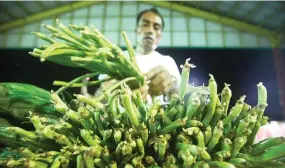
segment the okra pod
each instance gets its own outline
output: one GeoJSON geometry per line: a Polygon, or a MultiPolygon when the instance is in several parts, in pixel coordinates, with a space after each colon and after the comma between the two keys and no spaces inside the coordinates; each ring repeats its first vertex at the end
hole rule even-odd
{"type": "Polygon", "coordinates": [[[279,145],[278,145],[268,149],[267,151],[262,154],[258,156],[251,156],[253,157],[243,154],[239,153],[238,156],[239,157],[243,158],[249,161],[259,163],[267,162],[273,160],[275,160],[281,158],[285,156],[285,144],[281,144],[279,145]]]}
{"type": "Polygon", "coordinates": [[[283,144],[285,143],[285,137],[270,137],[272,138],[268,138],[261,142],[257,142],[259,143],[253,145],[252,147],[252,151],[251,155],[256,155],[262,153],[266,150],[270,148],[278,145],[283,144]]]}
{"type": "Polygon", "coordinates": [[[94,165],[97,167],[102,168],[106,168],[107,166],[105,162],[100,158],[95,158],[93,162],[94,164],[92,167],[93,168],[94,168],[94,165]]]}
{"type": "Polygon", "coordinates": [[[249,117],[245,117],[244,119],[240,120],[239,124],[235,132],[236,132],[235,135],[235,137],[239,137],[243,135],[243,134],[246,130],[249,124],[249,117]]]}
{"type": "Polygon", "coordinates": [[[212,137],[212,130],[210,126],[208,126],[205,131],[204,135],[205,145],[207,145],[210,141],[212,137]]]}
{"type": "Polygon", "coordinates": [[[166,153],[167,145],[168,141],[167,143],[167,139],[166,136],[160,135],[157,139],[157,140],[154,145],[154,149],[158,155],[158,160],[163,160],[166,153]]]}
{"type": "Polygon", "coordinates": [[[236,168],[234,165],[228,162],[218,161],[212,161],[208,162],[208,163],[211,168],[236,168]]]}
{"type": "Polygon", "coordinates": [[[225,110],[224,108],[225,113],[224,113],[226,116],[228,109],[230,100],[232,96],[232,93],[229,87],[230,85],[225,83],[225,85],[222,91],[221,96],[221,104],[224,104],[225,102],[225,110]]]}
{"type": "Polygon", "coordinates": [[[219,161],[223,161],[231,156],[231,155],[230,151],[225,151],[221,150],[223,151],[219,151],[215,153],[215,160],[219,161]]]}
{"type": "Polygon", "coordinates": [[[203,161],[196,161],[193,166],[193,168],[210,168],[207,162],[203,161]]]}
{"type": "Polygon", "coordinates": [[[217,84],[213,76],[214,75],[209,74],[210,77],[208,87],[210,95],[209,96],[209,103],[207,108],[206,115],[202,122],[205,127],[207,127],[210,123],[211,121],[216,108],[217,94],[217,84]]]}
{"type": "Polygon", "coordinates": [[[224,111],[225,105],[216,105],[216,109],[213,117],[211,121],[211,125],[213,126],[217,124],[216,123],[220,120],[224,113],[224,111]]]}
{"type": "Polygon", "coordinates": [[[208,151],[212,151],[218,142],[220,138],[223,134],[223,122],[220,120],[219,120],[213,131],[213,134],[211,139],[208,145],[207,144],[208,148],[207,147],[208,151]]]}
{"type": "Polygon", "coordinates": [[[134,110],[132,103],[131,96],[131,92],[128,86],[126,85],[122,88],[123,90],[123,94],[121,95],[122,103],[125,109],[126,109],[126,113],[127,113],[130,120],[133,125],[137,128],[139,128],[139,119],[134,110]]]}
{"type": "Polygon", "coordinates": [[[190,95],[188,106],[186,112],[186,117],[188,117],[188,119],[192,119],[192,118],[195,114],[196,113],[198,108],[200,105],[200,99],[197,92],[193,92],[195,93],[192,93],[191,97],[190,95]]]}
{"type": "Polygon", "coordinates": [[[148,129],[144,123],[143,122],[141,127],[140,134],[144,145],[145,147],[148,141],[148,138],[149,134],[148,129]]]}
{"type": "Polygon", "coordinates": [[[267,90],[264,86],[262,82],[260,82],[257,84],[258,92],[258,103],[256,104],[262,105],[260,104],[266,105],[267,103],[267,90]]]}
{"type": "Polygon", "coordinates": [[[175,130],[178,128],[183,127],[185,124],[185,120],[183,119],[178,119],[164,127],[161,131],[161,134],[166,134],[175,130]]]}
{"type": "Polygon", "coordinates": [[[62,155],[60,155],[56,157],[52,163],[50,168],[59,168],[61,164],[61,160],[64,159],[62,155]]]}
{"type": "Polygon", "coordinates": [[[229,115],[222,120],[224,125],[226,125],[233,121],[240,113],[242,111],[244,103],[244,100],[246,96],[241,96],[240,98],[235,105],[231,110],[229,115]]]}
{"type": "Polygon", "coordinates": [[[221,142],[221,150],[224,151],[231,151],[232,147],[232,141],[228,138],[224,138],[221,142]]]}
{"type": "Polygon", "coordinates": [[[186,128],[193,127],[202,127],[203,125],[200,121],[196,120],[189,120],[189,117],[188,120],[186,122],[184,127],[186,128]]]}
{"type": "Polygon", "coordinates": [[[191,68],[195,68],[196,66],[192,64],[189,64],[190,58],[186,59],[186,60],[184,64],[184,66],[181,66],[182,70],[181,76],[181,80],[179,92],[179,96],[182,100],[183,99],[187,89],[189,79],[190,69],[191,68]]]}
{"type": "Polygon", "coordinates": [[[39,138],[35,135],[36,134],[30,131],[27,131],[19,127],[6,127],[6,130],[12,133],[20,136],[25,139],[28,139],[35,140],[39,138]]]}
{"type": "Polygon", "coordinates": [[[231,158],[235,158],[238,154],[240,150],[245,144],[247,140],[247,138],[243,136],[241,137],[239,137],[235,138],[234,143],[233,141],[233,146],[231,150],[231,158]]]}
{"type": "Polygon", "coordinates": [[[33,32],[31,33],[42,39],[45,41],[46,41],[52,44],[56,42],[55,40],[49,37],[42,33],[38,32],[33,32]]]}
{"type": "Polygon", "coordinates": [[[242,158],[233,158],[228,161],[237,167],[253,167],[253,165],[248,161],[242,158]]]}

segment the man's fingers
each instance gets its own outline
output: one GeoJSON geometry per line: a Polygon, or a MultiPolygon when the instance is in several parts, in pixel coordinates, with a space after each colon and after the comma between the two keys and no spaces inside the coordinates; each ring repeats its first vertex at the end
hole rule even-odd
{"type": "Polygon", "coordinates": [[[145,74],[147,80],[150,80],[151,79],[158,74],[166,70],[165,69],[163,66],[159,65],[160,66],[157,66],[153,68],[145,74]]]}
{"type": "Polygon", "coordinates": [[[152,87],[151,86],[149,90],[151,94],[157,96],[157,95],[161,95],[166,92],[173,88],[173,83],[171,79],[169,78],[166,79],[166,80],[161,83],[161,84],[157,86],[152,87]]]}
{"type": "Polygon", "coordinates": [[[149,86],[147,85],[145,85],[137,89],[135,89],[135,91],[139,90],[141,94],[143,100],[146,100],[148,94],[149,86]]]}
{"type": "Polygon", "coordinates": [[[171,78],[171,77],[168,71],[164,71],[158,74],[151,80],[150,85],[152,87],[158,86],[159,85],[163,82],[169,78],[171,78]]]}

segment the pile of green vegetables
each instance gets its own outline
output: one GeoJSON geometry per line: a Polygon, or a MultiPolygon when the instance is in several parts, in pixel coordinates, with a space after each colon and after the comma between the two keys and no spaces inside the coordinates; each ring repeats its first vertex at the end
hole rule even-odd
{"type": "Polygon", "coordinates": [[[204,168],[211,167],[231,168],[236,167],[285,167],[285,137],[269,138],[254,144],[255,137],[260,127],[267,123],[268,118],[263,115],[267,105],[267,91],[261,82],[257,85],[258,93],[258,103],[252,107],[244,101],[247,96],[241,96],[232,108],[229,107],[232,93],[227,83],[219,94],[217,84],[211,73],[207,86],[193,87],[187,85],[192,65],[186,60],[182,70],[182,76],[178,94],[173,94],[168,104],[164,105],[157,101],[150,105],[145,103],[140,92],[133,89],[143,85],[145,81],[134,62],[134,53],[129,42],[125,37],[131,58],[129,62],[118,47],[111,43],[96,29],[83,26],[70,25],[72,29],[79,32],[81,37],[62,24],[58,23],[59,28],[43,25],[53,33],[50,37],[40,33],[34,33],[51,44],[34,49],[31,54],[42,59],[69,66],[86,68],[93,72],[68,82],[56,81],[54,85],[61,85],[60,89],[50,93],[32,85],[13,83],[0,83],[0,97],[1,111],[11,115],[20,120],[28,119],[33,125],[34,129],[28,130],[20,127],[12,126],[7,123],[0,124],[0,143],[9,146],[1,151],[0,165],[11,167],[53,167],[68,167],[89,168],[98,167],[103,168],[130,167],[163,167],[167,168],[184,167],[204,168]],[[119,80],[115,85],[105,88],[101,96],[92,98],[79,94],[75,94],[71,104],[63,100],[59,95],[64,90],[70,87],[80,87],[86,85],[99,84],[103,81],[91,81],[87,83],[79,83],[83,78],[92,77],[99,74],[107,74],[109,78],[119,80]],[[64,40],[56,43],[55,38],[64,40]],[[103,98],[106,103],[102,103],[103,98]]]}

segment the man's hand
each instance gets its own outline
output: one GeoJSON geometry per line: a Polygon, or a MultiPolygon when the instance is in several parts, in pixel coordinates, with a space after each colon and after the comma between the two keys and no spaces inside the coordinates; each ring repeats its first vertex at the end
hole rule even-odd
{"type": "Polygon", "coordinates": [[[147,81],[150,81],[149,86],[149,94],[153,96],[156,96],[161,95],[167,93],[175,87],[175,83],[174,79],[176,79],[172,76],[171,75],[167,69],[160,65],[155,67],[145,74],[147,81]]]}

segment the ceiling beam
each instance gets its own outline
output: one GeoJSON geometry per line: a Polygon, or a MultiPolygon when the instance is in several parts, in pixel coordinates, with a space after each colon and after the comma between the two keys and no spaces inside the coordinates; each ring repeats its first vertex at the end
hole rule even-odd
{"type": "Polygon", "coordinates": [[[280,8],[277,10],[276,10],[269,15],[265,16],[264,22],[263,20],[258,26],[263,27],[261,26],[265,25],[271,21],[272,21],[272,20],[278,13],[279,15],[281,11],[282,12],[280,8]]]}
{"type": "Polygon", "coordinates": [[[256,14],[256,11],[257,13],[259,9],[260,11],[261,6],[264,4],[262,0],[261,2],[255,1],[256,5],[246,14],[245,18],[242,19],[246,21],[251,21],[252,17],[256,14]]]}
{"type": "Polygon", "coordinates": [[[247,32],[253,33],[258,35],[267,37],[271,37],[276,35],[276,33],[271,31],[267,29],[261,28],[255,25],[251,24],[235,19],[227,17],[213,13],[195,8],[194,7],[186,6],[175,3],[168,2],[154,1],[142,1],[142,2],[158,6],[160,7],[169,9],[175,11],[187,14],[187,15],[199,17],[208,20],[225,25],[241,30],[247,32]]]}
{"type": "Polygon", "coordinates": [[[74,2],[54,8],[33,14],[21,19],[14,20],[1,25],[0,28],[0,32],[2,32],[27,24],[38,21],[55,16],[68,12],[73,11],[73,10],[85,7],[102,2],[103,1],[77,1],[79,2],[74,2]]]}
{"type": "Polygon", "coordinates": [[[278,28],[277,28],[275,32],[278,33],[282,33],[282,29],[284,31],[285,26],[285,22],[283,22],[283,24],[282,22],[278,28]]]}
{"type": "Polygon", "coordinates": [[[242,4],[240,1],[235,1],[235,3],[231,8],[228,13],[226,17],[231,17],[231,16],[236,10],[240,9],[240,8],[242,4]]]}
{"type": "Polygon", "coordinates": [[[222,1],[217,1],[214,5],[211,11],[211,12],[215,13],[220,5],[222,1]]]}
{"type": "Polygon", "coordinates": [[[23,3],[25,2],[21,1],[15,1],[15,4],[20,8],[28,15],[32,13],[30,9],[28,9],[23,3]]]}
{"type": "Polygon", "coordinates": [[[54,1],[56,5],[62,5],[60,1],[61,0],[56,0],[54,1]]]}
{"type": "Polygon", "coordinates": [[[38,3],[36,4],[42,8],[42,10],[46,9],[46,7],[42,1],[35,1],[33,2],[38,3]]]}
{"type": "Polygon", "coordinates": [[[1,9],[4,15],[6,15],[11,19],[15,19],[18,17],[14,15],[13,12],[10,11],[5,7],[1,9]]]}

